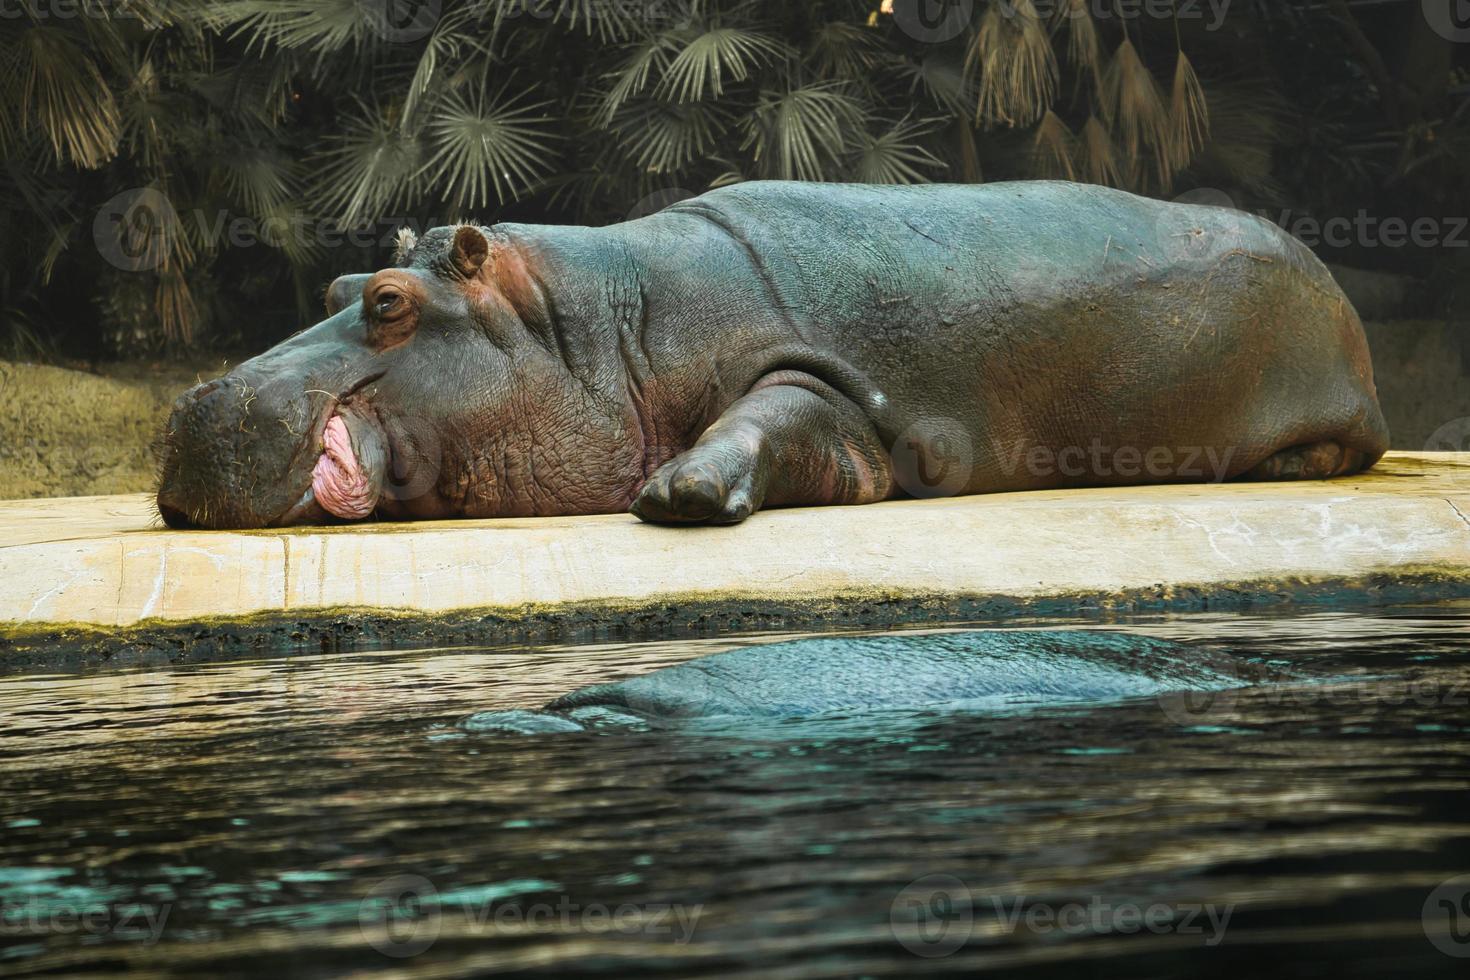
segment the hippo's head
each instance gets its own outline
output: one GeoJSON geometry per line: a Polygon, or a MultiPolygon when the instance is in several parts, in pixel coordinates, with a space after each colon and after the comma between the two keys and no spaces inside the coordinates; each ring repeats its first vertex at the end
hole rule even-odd
{"type": "Polygon", "coordinates": [[[401,249],[395,268],[338,278],[327,291],[325,320],[178,398],[161,441],[158,510],[171,527],[251,528],[367,518],[541,513],[556,509],[555,493],[538,495],[515,483],[538,433],[562,428],[557,422],[576,412],[576,387],[567,377],[564,363],[532,336],[546,303],[519,250],[492,232],[464,225],[433,230],[401,249]]]}

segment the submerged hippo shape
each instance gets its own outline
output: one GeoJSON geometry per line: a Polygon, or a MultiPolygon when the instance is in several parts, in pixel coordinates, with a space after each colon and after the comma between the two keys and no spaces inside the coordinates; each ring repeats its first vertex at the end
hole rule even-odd
{"type": "Polygon", "coordinates": [[[159,510],[168,525],[246,528],[339,520],[587,514],[626,511],[664,523],[737,523],[762,506],[860,504],[898,497],[1167,482],[1331,477],[1370,467],[1389,445],[1361,323],[1342,292],[1310,250],[1267,221],[1228,209],[1159,202],[1096,186],[1057,182],[905,187],[752,182],[715,191],[639,220],[603,228],[464,224],[406,238],[392,268],[338,279],[327,291],[325,320],[178,399],[161,442],[159,510]]]}
{"type": "Polygon", "coordinates": [[[469,731],[532,734],[710,721],[796,718],[917,709],[991,710],[1081,702],[1105,702],[1183,691],[1211,691],[1243,686],[1263,680],[1264,669],[1215,650],[1129,634],[1108,632],[1000,630],[937,634],[818,638],[755,646],[709,656],[616,683],[586,687],[557,698],[538,711],[495,711],[473,715],[461,724],[469,731]]]}

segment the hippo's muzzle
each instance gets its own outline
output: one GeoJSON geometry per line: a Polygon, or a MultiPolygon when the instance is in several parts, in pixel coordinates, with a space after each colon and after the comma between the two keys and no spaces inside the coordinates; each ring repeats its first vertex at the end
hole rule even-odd
{"type": "Polygon", "coordinates": [[[391,455],[385,431],[371,405],[360,394],[361,383],[339,396],[323,390],[287,391],[278,384],[253,385],[245,375],[231,375],[193,388],[176,401],[160,446],[160,482],[156,505],[169,527],[262,527],[365,518],[374,513],[382,493],[391,455]]]}

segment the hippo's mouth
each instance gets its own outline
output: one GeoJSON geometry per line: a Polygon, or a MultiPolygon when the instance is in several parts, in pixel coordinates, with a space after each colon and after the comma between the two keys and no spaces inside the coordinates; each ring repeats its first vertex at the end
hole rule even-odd
{"type": "Polygon", "coordinates": [[[311,473],[311,481],[299,501],[272,523],[281,526],[309,523],[329,516],[346,521],[367,519],[376,509],[383,489],[388,457],[386,439],[377,421],[352,405],[338,404],[328,415],[321,429],[319,453],[311,473]]]}

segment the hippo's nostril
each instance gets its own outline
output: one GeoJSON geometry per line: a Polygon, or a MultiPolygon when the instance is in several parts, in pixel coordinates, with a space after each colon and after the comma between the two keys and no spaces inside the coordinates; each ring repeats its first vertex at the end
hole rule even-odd
{"type": "Polygon", "coordinates": [[[215,380],[200,385],[195,388],[189,393],[193,400],[197,401],[206,397],[220,388],[220,381],[215,380]]]}

